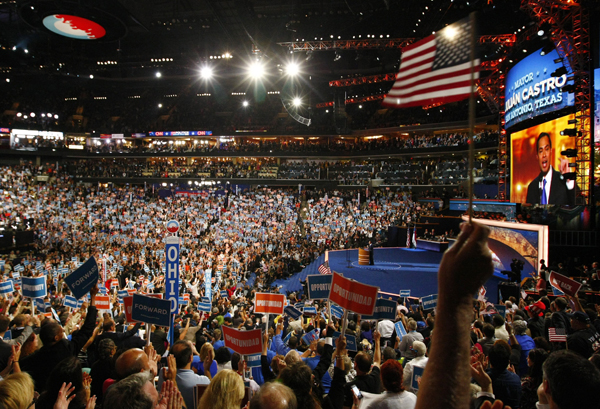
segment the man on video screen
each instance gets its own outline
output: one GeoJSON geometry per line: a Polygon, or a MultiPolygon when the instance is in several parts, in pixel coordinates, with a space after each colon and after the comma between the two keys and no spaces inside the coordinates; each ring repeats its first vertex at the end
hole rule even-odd
{"type": "Polygon", "coordinates": [[[569,172],[568,164],[568,160],[561,158],[560,167],[560,172],[553,169],[551,163],[553,150],[550,135],[545,132],[541,132],[537,139],[536,146],[536,156],[540,169],[540,174],[529,184],[527,194],[526,202],[530,204],[540,204],[545,205],[549,204],[561,206],[564,205],[574,205],[575,197],[575,180],[566,180],[563,174],[569,172]]]}

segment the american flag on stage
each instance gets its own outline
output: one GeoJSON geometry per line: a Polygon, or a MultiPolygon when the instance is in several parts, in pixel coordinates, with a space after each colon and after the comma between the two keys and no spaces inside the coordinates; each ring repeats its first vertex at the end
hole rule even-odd
{"type": "MultiPolygon", "coordinates": [[[[383,105],[394,108],[402,108],[427,105],[435,103],[448,103],[462,100],[468,98],[471,93],[470,77],[471,63],[470,59],[472,26],[469,16],[419,41],[404,48],[402,52],[400,69],[393,87],[384,99],[383,105]]],[[[479,59],[474,60],[474,79],[479,79],[479,59]]]]}
{"type": "Polygon", "coordinates": [[[326,261],[318,267],[318,272],[321,274],[331,274],[331,269],[330,269],[328,261],[326,261]]]}
{"type": "Polygon", "coordinates": [[[411,248],[411,242],[410,227],[407,227],[407,237],[406,248],[411,248]]]}
{"type": "Polygon", "coordinates": [[[564,328],[549,328],[549,341],[552,342],[566,342],[567,340],[567,336],[564,328]]]}

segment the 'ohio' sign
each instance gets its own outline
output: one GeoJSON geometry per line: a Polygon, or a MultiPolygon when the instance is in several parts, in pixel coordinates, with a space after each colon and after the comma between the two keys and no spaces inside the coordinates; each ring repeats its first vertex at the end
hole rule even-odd
{"type": "Polygon", "coordinates": [[[177,314],[178,310],[179,292],[179,267],[180,239],[176,236],[170,236],[165,238],[166,245],[165,249],[166,259],[166,263],[165,298],[171,302],[171,314],[177,314]]]}

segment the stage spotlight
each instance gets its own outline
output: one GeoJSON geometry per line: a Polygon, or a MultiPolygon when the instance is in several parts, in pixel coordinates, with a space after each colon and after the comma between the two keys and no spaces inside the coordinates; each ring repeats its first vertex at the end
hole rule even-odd
{"type": "Polygon", "coordinates": [[[156,78],[161,78],[162,76],[161,72],[156,72],[156,75],[155,73],[156,78]]]}
{"type": "Polygon", "coordinates": [[[299,97],[295,97],[293,100],[293,105],[297,107],[299,107],[302,103],[301,99],[299,97]]]}
{"type": "Polygon", "coordinates": [[[546,45],[541,49],[540,55],[544,56],[545,55],[549,53],[554,50],[554,44],[550,43],[546,45]]]}
{"type": "Polygon", "coordinates": [[[249,105],[248,101],[243,101],[242,105],[245,107],[248,107],[249,105]]]}
{"type": "Polygon", "coordinates": [[[341,55],[340,53],[336,51],[335,54],[334,61],[337,61],[341,59],[341,55]]]}
{"type": "Polygon", "coordinates": [[[263,64],[257,61],[255,61],[249,66],[248,71],[249,74],[251,78],[256,79],[261,79],[264,75],[265,72],[263,64]]]}
{"type": "Polygon", "coordinates": [[[201,77],[206,80],[211,79],[213,75],[213,71],[211,67],[206,66],[202,68],[200,72],[201,77]]]}
{"type": "Polygon", "coordinates": [[[299,65],[298,64],[294,62],[291,62],[286,65],[286,74],[293,77],[298,75],[300,71],[299,65]]]}

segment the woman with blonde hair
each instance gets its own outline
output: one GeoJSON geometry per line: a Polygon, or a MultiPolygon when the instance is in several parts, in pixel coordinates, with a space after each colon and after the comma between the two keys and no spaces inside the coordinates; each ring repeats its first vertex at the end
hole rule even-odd
{"type": "Polygon", "coordinates": [[[201,398],[197,409],[239,409],[245,393],[243,378],[233,370],[224,369],[217,373],[208,386],[201,398]]]}
{"type": "Polygon", "coordinates": [[[210,356],[211,365],[209,369],[211,375],[211,379],[217,374],[218,370],[217,363],[214,359],[215,354],[213,346],[208,341],[201,346],[199,353],[199,360],[194,359],[194,361],[192,364],[192,369],[195,369],[196,373],[201,374],[205,374],[204,362],[208,359],[206,358],[210,356]]]}
{"type": "Polygon", "coordinates": [[[0,407],[7,409],[26,409],[32,406],[35,402],[34,384],[29,374],[23,372],[8,375],[4,380],[0,381],[0,407]]]}

